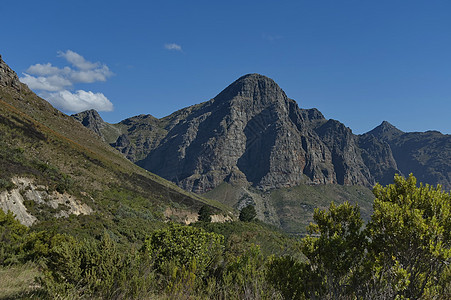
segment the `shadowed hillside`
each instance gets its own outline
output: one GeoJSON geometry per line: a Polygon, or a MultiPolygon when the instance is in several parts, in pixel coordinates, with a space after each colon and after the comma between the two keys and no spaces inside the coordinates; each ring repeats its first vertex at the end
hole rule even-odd
{"type": "Polygon", "coordinates": [[[61,217],[58,222],[62,224],[58,230],[76,230],[101,232],[103,227],[107,227],[118,235],[134,239],[136,234],[143,234],[146,227],[171,218],[182,221],[189,215],[196,215],[199,208],[206,203],[212,207],[215,212],[227,214],[226,209],[220,204],[186,192],[175,185],[136,166],[107,144],[101,141],[96,134],[72,118],[53,108],[49,103],[35,95],[27,86],[19,82],[16,74],[0,59],[0,191],[1,195],[0,208],[13,211],[25,224],[44,224],[52,221],[54,217],[61,217]],[[72,214],[81,214],[78,219],[66,217],[72,214]],[[89,223],[90,229],[84,229],[80,223],[89,223]]]}

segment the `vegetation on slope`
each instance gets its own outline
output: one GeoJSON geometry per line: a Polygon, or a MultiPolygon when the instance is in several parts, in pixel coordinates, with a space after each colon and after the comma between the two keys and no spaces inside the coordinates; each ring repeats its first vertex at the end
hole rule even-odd
{"type": "Polygon", "coordinates": [[[72,118],[58,111],[45,101],[38,97],[25,86],[18,90],[0,86],[0,192],[14,189],[12,177],[23,177],[30,178],[50,192],[69,193],[88,205],[94,210],[94,215],[56,219],[52,216],[57,212],[31,201],[25,202],[28,211],[34,214],[40,222],[36,228],[45,229],[50,227],[57,231],[86,236],[95,236],[107,229],[119,241],[135,242],[143,239],[148,227],[154,227],[165,220],[164,212],[168,206],[183,211],[194,213],[203,205],[208,205],[216,212],[227,214],[229,210],[221,204],[186,192],[175,185],[138,167],[129,161],[72,118]]]}
{"type": "Polygon", "coordinates": [[[29,289],[24,295],[46,298],[152,299],[156,298],[211,299],[448,299],[451,295],[451,194],[430,186],[417,186],[413,175],[406,179],[399,176],[388,187],[376,186],[373,192],[376,198],[371,219],[364,230],[359,208],[346,202],[340,205],[331,204],[328,210],[314,210],[314,222],[309,227],[310,235],[297,242],[257,222],[233,222],[221,224],[198,222],[193,227],[170,223],[148,232],[144,245],[138,248],[132,244],[120,245],[106,231],[96,238],[78,238],[64,234],[32,231],[20,224],[9,214],[0,213],[0,226],[3,236],[13,241],[12,247],[0,249],[19,264],[32,261],[39,262],[41,272],[38,281],[38,288],[29,289]]]}
{"type": "Polygon", "coordinates": [[[346,201],[359,205],[363,219],[368,222],[372,213],[372,204],[374,200],[374,196],[368,188],[362,186],[324,185],[300,185],[295,187],[275,189],[268,191],[263,191],[250,187],[246,187],[224,183],[211,191],[204,194],[204,197],[216,200],[238,209],[250,204],[255,205],[259,219],[270,224],[277,226],[287,233],[295,235],[304,235],[307,231],[307,227],[313,220],[314,208],[326,209],[333,202],[340,204],[346,201]]]}

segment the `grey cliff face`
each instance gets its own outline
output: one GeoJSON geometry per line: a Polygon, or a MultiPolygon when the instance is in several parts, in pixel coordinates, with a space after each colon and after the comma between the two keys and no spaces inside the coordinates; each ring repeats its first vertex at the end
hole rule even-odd
{"type": "Polygon", "coordinates": [[[446,190],[451,190],[451,136],[436,131],[418,132],[410,132],[406,133],[398,129],[389,123],[385,121],[374,129],[363,135],[359,136],[360,147],[365,154],[366,162],[377,181],[383,184],[391,183],[393,178],[393,174],[397,173],[406,176],[412,172],[417,178],[419,182],[428,183],[432,185],[440,184],[446,190]]]}
{"type": "Polygon", "coordinates": [[[197,192],[205,192],[215,187],[224,181],[235,182],[248,182],[257,187],[264,189],[297,185],[304,182],[313,183],[372,184],[372,178],[358,151],[351,131],[342,125],[341,130],[347,135],[342,139],[332,138],[335,132],[321,129],[328,123],[317,110],[301,110],[293,100],[289,99],[279,86],[272,80],[262,75],[251,74],[242,77],[233,83],[212,100],[178,112],[168,117],[167,135],[153,151],[137,164],[165,178],[175,182],[185,189],[197,192]]]}
{"type": "Polygon", "coordinates": [[[160,126],[160,121],[151,115],[140,115],[126,119],[117,124],[110,124],[104,121],[100,116],[96,110],[87,110],[71,116],[88,128],[95,132],[104,141],[108,143],[122,153],[125,157],[134,162],[144,158],[158,145],[160,140],[166,135],[167,131],[160,126]]]}
{"type": "Polygon", "coordinates": [[[100,136],[104,141],[105,139],[102,130],[105,126],[105,123],[101,117],[96,110],[91,109],[83,112],[71,115],[74,118],[80,122],[86,127],[90,129],[100,136]]]}
{"type": "Polygon", "coordinates": [[[16,73],[3,61],[1,55],[0,56],[0,86],[9,87],[11,87],[19,91],[23,88],[24,85],[20,82],[18,77],[16,73]]]}
{"type": "Polygon", "coordinates": [[[368,168],[363,161],[356,136],[352,132],[351,130],[336,120],[331,119],[315,130],[331,152],[331,160],[334,167],[335,175],[335,183],[348,185],[359,184],[369,186],[374,185],[374,180],[368,168]]]}
{"type": "Polygon", "coordinates": [[[122,135],[118,137],[116,141],[110,144],[119,150],[129,159],[134,162],[135,162],[144,158],[154,149],[158,146],[161,140],[167,133],[167,132],[160,124],[159,120],[150,115],[141,115],[126,119],[117,124],[121,130],[122,135]]]}
{"type": "Polygon", "coordinates": [[[95,111],[84,112],[74,116],[81,122],[99,134],[103,139],[129,159],[146,169],[176,183],[182,188],[199,193],[207,192],[223,182],[238,183],[264,189],[295,186],[301,184],[320,184],[363,185],[371,188],[376,182],[386,185],[392,182],[394,174],[407,175],[412,172],[421,181],[433,184],[442,184],[445,189],[451,189],[451,137],[437,132],[415,133],[404,133],[386,121],[366,134],[354,135],[351,130],[337,120],[328,120],[316,109],[300,109],[295,101],[288,98],[282,89],[270,78],[257,74],[248,74],[238,79],[211,100],[182,109],[162,119],[157,119],[150,115],[141,115],[126,119],[117,124],[104,123],[95,111]]]}
{"type": "Polygon", "coordinates": [[[395,174],[402,174],[398,167],[391,148],[389,144],[385,141],[377,138],[371,134],[365,134],[358,137],[358,143],[362,153],[362,157],[369,170],[377,182],[383,185],[389,184],[393,182],[393,178],[395,174]]]}
{"type": "MultiPolygon", "coordinates": [[[[420,182],[428,183],[433,185],[440,184],[445,190],[451,190],[451,136],[436,131],[418,132],[403,132],[384,120],[383,123],[371,131],[359,137],[364,144],[360,145],[369,153],[380,145],[387,149],[384,154],[380,154],[374,153],[369,156],[374,160],[381,160],[386,153],[386,159],[379,163],[380,173],[388,177],[388,175],[395,172],[406,176],[410,173],[414,174],[420,182]],[[375,141],[372,143],[365,143],[371,139],[375,141]]],[[[391,183],[390,178],[383,179],[379,179],[381,183],[391,183]]]]}

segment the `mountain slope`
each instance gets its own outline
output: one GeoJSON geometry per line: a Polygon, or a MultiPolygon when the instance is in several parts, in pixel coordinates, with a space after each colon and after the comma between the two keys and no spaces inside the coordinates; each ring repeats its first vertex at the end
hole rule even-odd
{"type": "MultiPolygon", "coordinates": [[[[315,109],[300,109],[294,100],[289,99],[280,87],[271,79],[258,74],[249,74],[240,78],[211,100],[206,102],[183,109],[161,119],[156,119],[148,115],[137,116],[112,125],[121,132],[116,141],[108,141],[114,146],[139,165],[163,177],[176,183],[184,189],[201,193],[212,189],[224,182],[249,184],[262,189],[268,189],[287,186],[294,186],[302,183],[325,184],[331,183],[372,185],[374,181],[362,159],[359,150],[356,146],[357,141],[351,130],[337,121],[326,120],[320,112],[315,109]]],[[[107,135],[106,130],[101,131],[103,136],[107,135]]]]}
{"type": "MultiPolygon", "coordinates": [[[[358,137],[362,148],[369,152],[369,156],[376,158],[385,157],[385,164],[380,162],[379,166],[385,165],[385,170],[382,176],[396,172],[406,175],[413,173],[419,181],[432,184],[441,184],[445,190],[451,190],[451,135],[446,135],[436,131],[418,132],[404,133],[389,123],[385,121],[383,123],[371,131],[358,137]],[[371,150],[376,145],[381,145],[385,152],[381,154],[371,150]],[[374,142],[368,143],[369,139],[374,142]]],[[[376,177],[380,182],[385,184],[392,181],[388,178],[380,178],[376,177]]]]}
{"type": "MultiPolygon", "coordinates": [[[[168,217],[184,219],[186,215],[196,213],[201,206],[207,203],[219,212],[227,210],[220,204],[186,192],[173,184],[140,168],[124,158],[121,154],[99,139],[97,135],[72,118],[55,109],[47,102],[37,96],[18,80],[17,75],[0,59],[0,191],[2,208],[7,205],[3,202],[21,198],[28,212],[32,214],[43,224],[67,208],[63,204],[53,208],[45,204],[39,192],[45,192],[47,197],[62,197],[62,195],[76,199],[77,203],[89,205],[93,212],[91,216],[82,216],[77,219],[69,218],[59,219],[59,223],[83,231],[80,222],[101,227],[107,226],[119,236],[135,236],[136,231],[152,226],[168,217]],[[44,203],[35,203],[26,195],[30,189],[44,203]],[[21,188],[17,185],[24,177],[32,183],[21,188]],[[24,198],[10,197],[16,190],[24,198]]],[[[64,226],[60,226],[58,230],[64,230],[64,226]]]]}
{"type": "MultiPolygon", "coordinates": [[[[300,109],[294,100],[289,99],[280,87],[271,79],[258,74],[248,74],[235,81],[210,101],[182,109],[162,119],[157,119],[150,115],[141,115],[127,119],[117,124],[92,125],[99,135],[137,164],[175,183],[186,190],[203,193],[213,189],[224,182],[241,185],[250,185],[263,190],[307,184],[331,184],[352,185],[357,184],[371,187],[377,182],[389,184],[396,173],[407,175],[412,172],[421,180],[433,184],[441,183],[445,189],[451,189],[450,170],[450,136],[436,132],[420,133],[404,133],[386,121],[364,135],[354,135],[351,130],[335,119],[328,120],[316,109],[300,109]]],[[[92,112],[83,112],[73,117],[80,119],[80,115],[92,114],[92,112]]]]}

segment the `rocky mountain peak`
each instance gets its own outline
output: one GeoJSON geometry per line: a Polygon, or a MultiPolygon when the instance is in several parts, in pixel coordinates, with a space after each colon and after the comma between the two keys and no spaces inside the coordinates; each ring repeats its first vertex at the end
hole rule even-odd
{"type": "Polygon", "coordinates": [[[252,74],[248,74],[241,77],[231,84],[218,95],[214,99],[221,101],[228,101],[232,100],[241,101],[249,101],[260,102],[263,104],[269,104],[287,100],[287,97],[285,93],[273,79],[259,74],[254,73],[252,74]]]}
{"type": "MultiPolygon", "coordinates": [[[[284,92],[271,78],[258,74],[247,74],[236,80],[211,100],[182,109],[162,119],[155,118],[150,115],[139,115],[114,124],[106,123],[101,127],[105,140],[131,160],[144,168],[178,184],[181,188],[201,193],[211,190],[225,182],[249,185],[265,190],[274,188],[295,186],[302,183],[315,184],[359,184],[371,187],[376,181],[382,184],[392,183],[394,174],[408,174],[412,172],[425,182],[440,183],[449,189],[449,154],[449,138],[437,132],[419,133],[405,133],[386,121],[366,134],[354,135],[352,130],[337,120],[328,120],[316,109],[301,109],[294,100],[288,98],[284,92]],[[437,166],[432,170],[426,169],[432,165],[437,166]],[[423,174],[433,174],[428,177],[423,174]]],[[[88,124],[94,124],[96,119],[94,112],[85,112],[90,117],[88,124]]]]}
{"type": "Polygon", "coordinates": [[[101,130],[105,125],[104,121],[96,110],[92,109],[75,114],[71,116],[83,124],[86,127],[92,130],[97,134],[102,137],[103,137],[101,130]]]}
{"type": "Polygon", "coordinates": [[[329,183],[358,184],[372,185],[372,179],[358,152],[355,139],[350,129],[337,121],[332,121],[320,128],[327,121],[317,109],[301,110],[295,101],[288,98],[285,93],[274,80],[259,74],[247,74],[236,80],[210,101],[184,109],[161,121],[171,125],[162,124],[167,131],[162,139],[148,154],[146,158],[136,163],[141,166],[167,179],[177,183],[182,188],[196,192],[206,192],[224,182],[251,184],[264,190],[284,186],[293,186],[305,182],[316,184],[329,183]]]}
{"type": "Polygon", "coordinates": [[[395,137],[402,135],[404,132],[400,130],[393,125],[386,121],[383,121],[380,125],[376,127],[372,130],[366,133],[382,140],[390,140],[395,137]]]}
{"type": "Polygon", "coordinates": [[[75,114],[73,114],[72,117],[79,121],[84,125],[88,127],[88,125],[95,123],[104,122],[103,120],[97,111],[93,109],[91,109],[75,114]]]}
{"type": "Polygon", "coordinates": [[[0,86],[12,87],[17,90],[21,90],[22,85],[17,75],[2,59],[1,54],[0,57],[0,86]]]}

